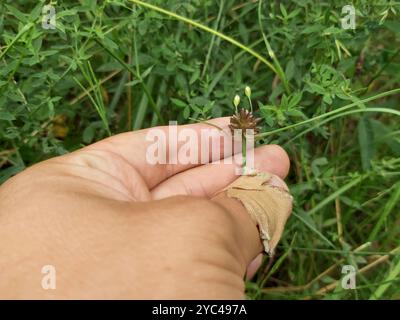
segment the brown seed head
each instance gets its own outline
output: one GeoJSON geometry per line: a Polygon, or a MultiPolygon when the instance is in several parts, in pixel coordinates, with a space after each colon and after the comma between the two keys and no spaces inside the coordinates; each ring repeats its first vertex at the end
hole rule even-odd
{"type": "Polygon", "coordinates": [[[244,133],[246,129],[253,129],[256,135],[259,131],[258,124],[260,123],[262,119],[260,118],[256,118],[249,110],[245,109],[242,108],[240,111],[235,113],[230,119],[230,123],[229,128],[230,128],[232,132],[232,134],[235,129],[239,129],[243,130],[244,133]]]}

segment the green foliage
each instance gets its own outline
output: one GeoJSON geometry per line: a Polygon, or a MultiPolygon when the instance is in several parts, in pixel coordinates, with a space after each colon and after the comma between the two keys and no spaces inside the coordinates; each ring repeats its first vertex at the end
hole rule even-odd
{"type": "Polygon", "coordinates": [[[42,8],[47,1],[5,0],[0,3],[0,183],[32,164],[47,158],[69,152],[112,134],[152,126],[174,120],[183,123],[233,114],[232,100],[236,93],[243,94],[246,84],[252,88],[252,104],[264,121],[258,143],[279,143],[286,148],[293,163],[288,179],[295,199],[294,216],[290,220],[274,261],[266,257],[262,268],[248,286],[248,296],[253,299],[280,298],[292,299],[308,297],[333,299],[398,298],[399,252],[392,251],[400,246],[399,186],[400,164],[399,88],[400,80],[400,6],[388,0],[353,0],[356,11],[356,30],[346,30],[341,27],[343,1],[282,0],[276,1],[147,0],[151,8],[126,0],[109,0],[51,1],[57,10],[57,29],[42,29],[42,8]],[[352,264],[360,270],[385,253],[390,253],[387,262],[357,276],[357,290],[344,290],[340,287],[341,265],[352,264]],[[318,293],[324,286],[332,286],[325,294],[318,293]],[[333,265],[331,272],[322,273],[333,265]]]}

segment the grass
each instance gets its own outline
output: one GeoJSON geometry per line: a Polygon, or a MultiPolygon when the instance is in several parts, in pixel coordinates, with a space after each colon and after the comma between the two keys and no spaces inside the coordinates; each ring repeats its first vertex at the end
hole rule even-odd
{"type": "Polygon", "coordinates": [[[247,84],[252,90],[252,100],[242,99],[242,104],[252,108],[264,119],[257,143],[277,143],[284,146],[291,158],[292,165],[288,180],[295,199],[294,213],[273,259],[265,258],[261,270],[246,286],[249,299],[398,299],[400,267],[400,184],[400,106],[400,38],[399,5],[385,0],[375,1],[373,6],[366,0],[352,1],[357,9],[356,30],[341,29],[341,7],[348,2],[299,0],[292,1],[176,0],[125,0],[57,2],[57,30],[46,30],[41,27],[43,1],[23,0],[5,0],[0,3],[0,183],[33,163],[74,150],[112,134],[166,123],[170,120],[186,123],[233,114],[232,99],[237,93],[242,95],[247,84]],[[341,289],[342,266],[349,264],[357,269],[357,290],[341,289]]]}

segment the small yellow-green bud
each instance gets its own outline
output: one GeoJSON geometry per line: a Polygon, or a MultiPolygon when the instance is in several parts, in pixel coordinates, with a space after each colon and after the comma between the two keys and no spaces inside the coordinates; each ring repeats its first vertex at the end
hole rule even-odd
{"type": "Polygon", "coordinates": [[[237,94],[234,98],[233,103],[235,107],[236,109],[240,103],[240,96],[238,95],[237,94]]]}
{"type": "Polygon", "coordinates": [[[245,94],[249,99],[251,96],[251,88],[248,86],[246,86],[245,89],[245,94]]]}

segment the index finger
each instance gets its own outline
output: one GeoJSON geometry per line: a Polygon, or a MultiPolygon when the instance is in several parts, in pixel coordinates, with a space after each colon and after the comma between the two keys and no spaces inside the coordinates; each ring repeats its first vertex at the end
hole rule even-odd
{"type": "Polygon", "coordinates": [[[124,159],[127,162],[143,177],[149,189],[151,189],[163,181],[178,173],[189,169],[227,156],[231,156],[233,153],[225,154],[225,142],[232,138],[229,128],[229,117],[223,117],[210,120],[205,123],[201,123],[177,126],[167,126],[151,128],[133,132],[128,132],[116,135],[93,144],[85,148],[87,150],[99,150],[109,152],[124,159]],[[150,139],[155,137],[155,133],[164,135],[165,140],[159,142],[163,150],[158,150],[165,153],[165,162],[152,163],[149,159],[149,151],[156,142],[150,139]],[[188,163],[183,163],[179,161],[170,161],[173,156],[174,151],[178,152],[185,144],[189,144],[192,149],[197,151],[197,155],[195,160],[188,163]],[[208,130],[207,137],[211,146],[215,145],[219,146],[218,152],[212,154],[212,147],[205,151],[201,146],[202,142],[200,138],[202,134],[202,130],[208,130]],[[197,141],[190,143],[186,141],[181,141],[175,138],[186,134],[188,128],[197,137],[197,141]],[[220,139],[223,135],[226,139],[220,139]],[[207,158],[207,162],[203,161],[207,158]]]}

